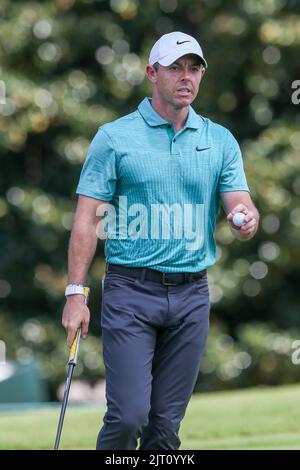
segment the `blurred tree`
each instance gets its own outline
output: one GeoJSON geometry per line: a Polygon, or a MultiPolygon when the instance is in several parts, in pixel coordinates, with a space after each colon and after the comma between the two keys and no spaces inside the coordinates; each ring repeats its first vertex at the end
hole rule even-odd
{"type": "MultiPolygon", "coordinates": [[[[217,229],[218,263],[209,272],[212,306],[212,319],[225,321],[233,335],[239,324],[255,319],[272,322],[279,327],[300,327],[299,304],[300,224],[300,129],[300,107],[292,103],[292,82],[300,77],[299,53],[300,35],[300,3],[295,0],[236,0],[229,2],[218,0],[51,0],[41,2],[0,0],[0,81],[5,84],[6,102],[0,105],[0,130],[1,186],[0,209],[1,230],[0,285],[1,312],[10,316],[14,322],[22,323],[26,318],[48,316],[56,322],[60,321],[67,266],[67,248],[76,200],[75,190],[88,145],[98,126],[133,110],[144,96],[152,93],[144,75],[149,50],[159,35],[174,30],[181,30],[198,37],[207,58],[209,66],[194,107],[200,113],[228,127],[241,143],[252,195],[262,215],[261,228],[256,238],[248,243],[234,242],[222,213],[217,229]]],[[[91,298],[92,318],[91,332],[99,334],[100,278],[104,272],[103,247],[99,241],[99,248],[89,276],[94,293],[91,298]]]]}

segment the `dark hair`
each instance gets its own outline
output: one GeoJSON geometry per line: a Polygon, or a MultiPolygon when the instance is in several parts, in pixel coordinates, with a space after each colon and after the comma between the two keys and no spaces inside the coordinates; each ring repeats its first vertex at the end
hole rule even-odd
{"type": "Polygon", "coordinates": [[[153,67],[157,73],[159,67],[159,63],[157,62],[153,64],[153,67]]]}

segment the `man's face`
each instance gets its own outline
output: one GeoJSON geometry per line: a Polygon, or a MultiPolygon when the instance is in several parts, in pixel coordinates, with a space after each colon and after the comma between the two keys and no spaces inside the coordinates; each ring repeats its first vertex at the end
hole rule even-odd
{"type": "Polygon", "coordinates": [[[165,66],[159,65],[158,69],[156,72],[153,67],[149,65],[147,67],[148,78],[152,81],[154,87],[160,96],[161,100],[177,108],[182,108],[191,104],[197,96],[201,79],[205,72],[205,68],[198,62],[197,56],[191,55],[187,55],[180,58],[169,66],[165,66]]]}

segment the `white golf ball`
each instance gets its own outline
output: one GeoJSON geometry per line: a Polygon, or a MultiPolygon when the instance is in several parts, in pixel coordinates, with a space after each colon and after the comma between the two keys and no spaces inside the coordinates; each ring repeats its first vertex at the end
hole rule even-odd
{"type": "Polygon", "coordinates": [[[244,218],[245,220],[245,214],[240,212],[239,212],[235,214],[234,213],[233,220],[233,224],[236,226],[240,227],[245,224],[244,218]]]}

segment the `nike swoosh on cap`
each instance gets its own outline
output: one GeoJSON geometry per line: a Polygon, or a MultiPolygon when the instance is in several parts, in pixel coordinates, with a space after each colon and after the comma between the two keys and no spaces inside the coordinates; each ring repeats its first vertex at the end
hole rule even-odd
{"type": "Polygon", "coordinates": [[[196,149],[198,152],[206,150],[211,148],[212,147],[200,148],[197,146],[196,149]]]}
{"type": "Polygon", "coordinates": [[[180,45],[187,42],[192,42],[188,40],[184,41],[179,42],[178,40],[176,44],[179,45],[180,45]]]}

